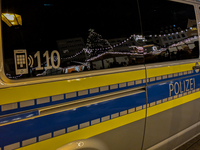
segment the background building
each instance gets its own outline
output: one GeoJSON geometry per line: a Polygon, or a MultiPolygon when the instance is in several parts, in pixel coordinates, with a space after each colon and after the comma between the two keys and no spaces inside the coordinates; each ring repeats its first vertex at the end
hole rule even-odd
{"type": "Polygon", "coordinates": [[[198,35],[197,31],[197,27],[196,20],[194,20],[188,19],[187,29],[188,27],[187,34],[188,37],[194,36],[197,36],[198,35]]]}
{"type": "Polygon", "coordinates": [[[57,42],[58,47],[61,57],[64,58],[73,57],[69,60],[79,61],[82,62],[80,61],[85,61],[87,59],[86,56],[85,52],[84,51],[80,54],[75,57],[72,56],[74,56],[85,48],[85,44],[83,38],[81,37],[77,37],[79,38],[74,38],[59,40],[57,42]]]}

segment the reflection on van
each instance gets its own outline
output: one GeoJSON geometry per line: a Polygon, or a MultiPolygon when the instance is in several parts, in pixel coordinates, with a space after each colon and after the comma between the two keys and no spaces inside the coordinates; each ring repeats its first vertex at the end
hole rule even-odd
{"type": "Polygon", "coordinates": [[[85,70],[89,70],[90,68],[90,67],[87,63],[75,62],[64,62],[60,65],[63,66],[56,69],[54,68],[45,70],[45,71],[40,74],[35,75],[37,76],[41,76],[52,75],[63,74],[75,72],[80,72],[85,70]]]}

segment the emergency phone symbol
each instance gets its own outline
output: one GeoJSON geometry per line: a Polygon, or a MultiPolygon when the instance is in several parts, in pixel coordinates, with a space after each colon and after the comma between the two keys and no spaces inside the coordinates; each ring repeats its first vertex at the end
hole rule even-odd
{"type": "Polygon", "coordinates": [[[29,61],[28,65],[32,68],[34,63],[33,57],[30,55],[29,54],[28,61],[29,61]]]}
{"type": "Polygon", "coordinates": [[[15,69],[16,75],[23,74],[28,74],[28,70],[27,59],[27,53],[25,49],[21,49],[23,50],[14,50],[15,67],[15,69]]]}

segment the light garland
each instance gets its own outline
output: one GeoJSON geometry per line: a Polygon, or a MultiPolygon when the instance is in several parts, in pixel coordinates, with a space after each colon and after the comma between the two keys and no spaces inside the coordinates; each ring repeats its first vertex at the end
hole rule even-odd
{"type": "MultiPolygon", "coordinates": [[[[102,50],[109,50],[117,47],[120,46],[125,43],[129,41],[129,39],[131,39],[135,37],[135,36],[139,36],[141,35],[136,35],[134,34],[132,35],[128,38],[125,40],[123,40],[123,42],[112,45],[108,46],[110,47],[104,48],[98,48],[97,51],[102,50]]],[[[67,59],[65,60],[71,59],[75,57],[84,52],[89,54],[90,53],[94,50],[96,49],[83,48],[82,50],[75,54],[75,55],[64,58],[61,59],[67,59]]]]}
{"type": "MultiPolygon", "coordinates": [[[[105,41],[108,45],[108,47],[104,48],[100,48],[94,49],[84,48],[75,54],[75,55],[64,58],[60,58],[63,59],[68,60],[76,57],[82,53],[84,52],[89,54],[93,52],[94,50],[98,51],[105,50],[109,50],[117,47],[122,45],[123,44],[127,42],[131,39],[133,38],[135,39],[135,43],[136,41],[137,43],[136,38],[141,37],[142,39],[141,35],[137,35],[133,34],[128,38],[119,43],[112,45],[109,43],[107,39],[104,39],[105,41]]],[[[141,56],[145,54],[132,53],[128,52],[107,52],[107,51],[103,53],[91,58],[92,59],[85,60],[88,62],[96,59],[106,54],[119,54],[134,55],[141,56]]],[[[187,43],[185,42],[189,42],[194,39],[198,39],[198,36],[194,36],[194,37],[186,39],[170,46],[168,47],[173,47],[181,45],[187,43]]],[[[6,76],[11,79],[16,79],[21,77],[23,75],[21,74],[17,76],[13,76],[12,78],[11,74],[6,73],[6,76]]],[[[193,29],[192,27],[185,29],[186,32],[193,29]]],[[[179,34],[179,32],[174,33],[168,34],[168,36],[176,34],[179,34]]],[[[55,63],[58,59],[55,55],[54,57],[54,61],[55,63]]],[[[154,35],[154,37],[157,37],[157,36],[161,37],[162,35],[154,35]]],[[[167,49],[160,49],[159,51],[161,52],[167,49]]],[[[40,65],[44,65],[47,63],[45,62],[40,65]]],[[[185,31],[181,30],[180,33],[182,33],[185,31]]],[[[97,35],[101,37],[102,36],[96,33],[97,35]]],[[[149,35],[149,37],[153,37],[152,35],[149,35]]],[[[32,70],[36,69],[36,67],[34,68],[32,68],[32,70]]],[[[166,36],[166,34],[165,34],[162,36],[166,36]]],[[[91,32],[94,33],[94,31],[91,32]]],[[[51,57],[48,58],[51,59],[51,57]]],[[[160,52],[155,52],[158,53],[160,52]]],[[[145,39],[145,37],[143,38],[145,39]]]]}
{"type": "MultiPolygon", "coordinates": [[[[125,43],[129,41],[129,39],[135,38],[133,39],[135,39],[140,36],[142,35],[136,35],[134,34],[130,36],[130,37],[123,41],[123,42],[112,45],[111,46],[106,48],[102,48],[96,49],[98,51],[101,50],[109,50],[117,47],[120,46],[125,43]]],[[[90,54],[92,51],[96,50],[95,49],[83,48],[83,49],[74,55],[66,58],[62,58],[65,59],[71,59],[75,57],[84,52],[90,54]]],[[[175,32],[177,33],[168,34],[168,36],[176,34],[179,34],[179,32],[175,32]]],[[[188,29],[192,30],[192,27],[185,29],[185,31],[188,31],[188,29]]],[[[161,37],[162,35],[154,35],[156,38],[157,36],[161,37]]],[[[149,35],[149,37],[154,37],[151,35],[149,35]]],[[[183,33],[183,30],[180,32],[183,33]]],[[[166,34],[163,35],[164,36],[166,36],[166,34]]],[[[99,34],[96,35],[100,36],[99,34]]],[[[91,31],[94,32],[94,31],[95,30],[91,31]]]]}
{"type": "Polygon", "coordinates": [[[17,79],[21,77],[23,75],[21,74],[17,76],[13,76],[12,78],[11,74],[7,73],[6,72],[6,76],[10,79],[17,79]]]}
{"type": "Polygon", "coordinates": [[[193,40],[194,38],[194,40],[198,39],[198,36],[193,36],[195,37],[191,37],[183,40],[175,44],[173,44],[169,47],[173,47],[182,45],[187,43],[187,44],[193,40]]]}
{"type": "Polygon", "coordinates": [[[102,39],[102,36],[99,34],[95,32],[94,33],[94,29],[89,29],[90,33],[87,39],[86,47],[85,52],[86,53],[91,57],[93,55],[95,55],[99,52],[97,51],[102,51],[103,49],[103,51],[108,49],[112,49],[113,48],[110,43],[109,43],[107,39],[102,39]],[[92,49],[89,47],[99,47],[101,48],[96,48],[92,49]],[[108,47],[104,48],[104,44],[105,46],[107,43],[108,47]]]}
{"type": "Polygon", "coordinates": [[[103,53],[95,57],[93,57],[90,59],[86,60],[87,62],[92,61],[104,55],[109,54],[121,54],[132,55],[143,56],[143,54],[134,53],[126,52],[107,52],[103,53]]]}
{"type": "MultiPolygon", "coordinates": [[[[194,27],[190,27],[184,30],[187,32],[188,30],[192,30],[193,28],[194,27]]],[[[176,34],[179,34],[179,32],[174,32],[176,33],[172,33],[170,34],[169,32],[168,36],[176,34]]],[[[152,37],[154,36],[152,35],[147,35],[148,37],[152,37]]],[[[183,33],[185,31],[181,30],[180,33],[183,33]]],[[[160,38],[162,35],[160,34],[159,35],[160,38]]],[[[164,35],[163,36],[166,36],[166,34],[162,34],[164,35]]],[[[157,36],[158,35],[154,35],[156,38],[157,36]]]]}

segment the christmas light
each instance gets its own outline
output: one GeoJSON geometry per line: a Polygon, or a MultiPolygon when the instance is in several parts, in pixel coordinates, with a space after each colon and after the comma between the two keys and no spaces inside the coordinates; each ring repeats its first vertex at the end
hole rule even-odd
{"type": "Polygon", "coordinates": [[[178,42],[178,43],[171,45],[170,47],[180,46],[181,45],[185,45],[185,43],[189,43],[193,40],[198,40],[198,36],[193,36],[195,37],[191,37],[178,42]]]}
{"type": "MultiPolygon", "coordinates": [[[[114,46],[114,48],[119,46],[125,43],[134,37],[134,38],[138,39],[139,38],[143,38],[142,35],[136,35],[134,34],[132,35],[128,38],[122,42],[114,45],[112,46],[105,38],[106,43],[108,43],[109,47],[104,48],[100,48],[100,50],[108,50],[113,48],[114,46]]],[[[75,57],[84,52],[88,54],[91,54],[93,50],[99,51],[99,49],[95,49],[85,48],[83,49],[74,55],[63,59],[71,59],[75,57]]],[[[94,29],[89,29],[89,30],[92,34],[96,34],[101,37],[101,35],[94,32],[94,29]]],[[[90,39],[92,35],[91,34],[87,37],[90,37],[90,39]]],[[[90,45],[88,42],[88,46],[91,46],[91,42],[90,45]]],[[[149,35],[149,37],[152,37],[152,35],[149,35]]],[[[153,35],[156,37],[157,37],[157,35],[153,35]]],[[[142,41],[146,41],[145,39],[142,41]]],[[[192,27],[189,28],[192,29],[192,27]]],[[[178,32],[175,33],[178,34],[178,32]]],[[[171,34],[174,35],[174,33],[171,34]]],[[[166,36],[165,33],[164,36],[166,36]]],[[[161,35],[158,36],[161,37],[161,35]]],[[[181,32],[183,32],[182,30],[181,32]]],[[[169,33],[168,35],[170,35],[169,33]]],[[[187,32],[187,29],[186,30],[187,32]]]]}
{"type": "Polygon", "coordinates": [[[118,54],[129,55],[133,55],[137,56],[135,55],[139,56],[143,56],[143,54],[134,53],[128,52],[106,52],[101,54],[100,54],[97,56],[93,57],[90,59],[86,60],[87,62],[92,61],[106,54],[118,54]]]}
{"type": "Polygon", "coordinates": [[[6,73],[6,76],[10,79],[17,79],[21,77],[23,75],[21,74],[17,76],[13,76],[12,78],[11,74],[6,73]]]}
{"type": "MultiPolygon", "coordinates": [[[[130,52],[106,52],[109,50],[117,47],[122,45],[127,42],[131,39],[134,38],[136,41],[136,43],[138,39],[141,39],[143,41],[147,41],[144,36],[140,35],[136,35],[134,34],[129,37],[121,42],[116,44],[112,45],[106,39],[102,39],[102,36],[93,31],[95,30],[93,29],[89,29],[90,33],[91,34],[87,37],[91,39],[94,35],[98,37],[96,40],[97,40],[97,46],[99,46],[98,48],[92,47],[92,42],[91,44],[88,38],[87,41],[87,47],[76,53],[75,55],[64,58],[60,58],[63,60],[64,59],[68,60],[78,56],[79,55],[84,52],[90,55],[94,51],[99,52],[104,51],[106,51],[100,54],[95,54],[98,56],[95,56],[85,61],[88,61],[86,62],[94,60],[106,54],[119,54],[135,56],[141,56],[149,53],[144,52],[143,54],[134,53],[130,52]],[[104,44],[104,45],[100,43],[103,42],[104,44]],[[107,47],[104,46],[106,45],[107,47]],[[90,48],[91,47],[93,48],[90,48]]],[[[185,39],[185,40],[179,42],[170,46],[171,47],[183,45],[183,44],[191,42],[193,40],[199,41],[198,40],[198,36],[193,36],[195,37],[185,39]]],[[[16,79],[21,77],[23,75],[13,76],[12,78],[11,74],[6,74],[7,77],[11,79],[16,79]]],[[[159,50],[154,52],[150,52],[153,54],[157,54],[161,52],[166,50],[166,48],[163,48],[159,50]]],[[[55,55],[54,58],[54,62],[58,61],[58,59],[55,55]]],[[[194,28],[190,27],[187,29],[185,29],[185,31],[189,31],[188,30],[188,29],[192,29],[194,28]]],[[[177,33],[171,33],[172,35],[181,33],[179,32],[175,32],[177,33]]],[[[40,65],[44,65],[47,63],[45,62],[40,65]]],[[[146,36],[152,37],[152,35],[148,35],[146,36]]],[[[133,46],[131,47],[135,47],[139,48],[137,46],[133,46]]],[[[163,35],[159,35],[160,38],[163,35]]],[[[66,53],[69,50],[65,50],[66,53]]],[[[36,68],[32,68],[33,71],[36,68]]],[[[153,35],[156,37],[157,37],[157,35],[153,35]]],[[[183,33],[183,29],[181,32],[183,33]]],[[[165,33],[164,36],[166,36],[165,33]]],[[[169,33],[168,35],[170,35],[169,33]]]]}

